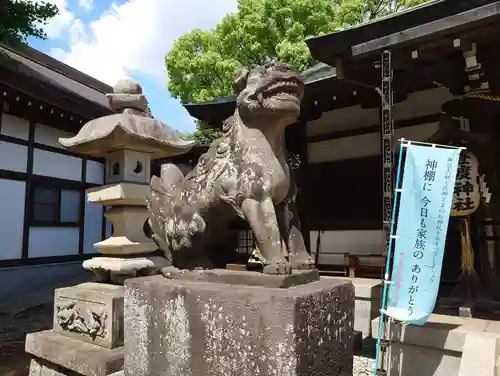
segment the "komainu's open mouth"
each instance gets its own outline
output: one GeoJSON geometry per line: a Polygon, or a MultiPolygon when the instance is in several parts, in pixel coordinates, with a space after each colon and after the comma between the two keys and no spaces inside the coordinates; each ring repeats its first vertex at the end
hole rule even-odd
{"type": "Polygon", "coordinates": [[[297,99],[301,98],[303,94],[303,87],[295,80],[281,80],[276,82],[269,85],[263,92],[263,97],[285,97],[283,98],[293,97],[297,99]]]}

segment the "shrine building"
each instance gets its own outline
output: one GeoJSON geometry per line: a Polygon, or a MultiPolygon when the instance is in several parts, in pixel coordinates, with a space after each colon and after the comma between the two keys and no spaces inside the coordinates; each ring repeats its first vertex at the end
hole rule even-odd
{"type": "Polygon", "coordinates": [[[32,291],[34,287],[43,287],[84,273],[81,264],[83,260],[96,254],[93,244],[103,239],[107,231],[101,205],[87,203],[85,189],[104,184],[104,165],[101,159],[81,156],[64,149],[58,142],[59,137],[73,137],[87,121],[112,113],[105,94],[112,92],[112,88],[28,46],[16,48],[0,45],[0,236],[2,244],[0,248],[0,300],[32,291]]]}
{"type": "MultiPolygon", "coordinates": [[[[457,315],[459,306],[470,303],[472,296],[483,297],[487,307],[477,315],[496,314],[499,300],[497,274],[500,270],[500,229],[499,224],[500,182],[496,176],[500,154],[496,140],[500,138],[500,131],[496,123],[500,113],[500,1],[476,0],[459,1],[440,0],[338,32],[306,40],[312,55],[319,63],[301,74],[305,83],[305,92],[299,121],[286,130],[287,150],[300,156],[297,181],[300,189],[298,203],[306,243],[318,266],[326,274],[380,278],[386,261],[385,239],[395,167],[394,155],[399,147],[398,138],[467,147],[467,155],[462,162],[463,173],[470,169],[469,181],[465,175],[456,181],[470,188],[468,192],[457,188],[443,267],[438,312],[457,315]],[[477,273],[473,281],[463,278],[464,255],[460,240],[466,217],[472,242],[466,253],[474,259],[464,267],[477,273]],[[382,69],[389,77],[392,100],[383,103],[382,69]]],[[[217,127],[235,110],[235,97],[227,97],[207,102],[184,105],[192,116],[217,127]]],[[[196,162],[200,149],[179,159],[178,163],[196,162]]]]}

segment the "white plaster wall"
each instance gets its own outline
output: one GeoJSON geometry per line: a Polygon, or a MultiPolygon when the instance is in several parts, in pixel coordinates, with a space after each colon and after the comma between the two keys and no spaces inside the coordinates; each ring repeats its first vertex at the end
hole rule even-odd
{"type": "Polygon", "coordinates": [[[63,131],[46,125],[40,124],[35,124],[35,143],[37,143],[63,149],[65,148],[58,142],[58,138],[67,138],[75,136],[73,133],[63,131]]]}
{"type": "Polygon", "coordinates": [[[86,170],[86,182],[96,184],[104,184],[104,164],[96,161],[89,160],[87,161],[86,170]]]}
{"type": "MultiPolygon", "coordinates": [[[[381,255],[384,250],[384,235],[383,230],[343,230],[341,231],[322,231],[321,234],[318,263],[324,265],[339,265],[344,264],[344,254],[363,255],[381,255]]],[[[316,258],[318,231],[310,231],[310,249],[313,258],[316,258]]],[[[369,265],[373,262],[377,263],[377,260],[372,260],[363,258],[363,265],[369,265]]]]}
{"type": "Polygon", "coordinates": [[[441,112],[441,106],[446,102],[455,98],[446,87],[439,87],[434,89],[417,92],[409,95],[406,100],[393,106],[393,117],[395,121],[409,119],[416,117],[437,114],[441,112]]]}
{"type": "MultiPolygon", "coordinates": [[[[375,132],[357,136],[347,137],[312,143],[308,143],[308,162],[312,164],[315,163],[323,163],[379,155],[381,152],[381,137],[380,132],[375,132]]],[[[427,123],[409,127],[400,128],[395,130],[395,139],[404,138],[416,141],[424,141],[430,137],[438,128],[438,123],[427,123]]],[[[399,144],[396,143],[395,148],[399,148],[399,144]]]]}
{"type": "Polygon", "coordinates": [[[0,252],[0,259],[17,259],[22,257],[22,245],[24,218],[25,196],[25,182],[19,181],[0,179],[0,237],[1,241],[0,252]]]}
{"type": "Polygon", "coordinates": [[[7,114],[1,114],[2,118],[1,127],[0,133],[4,135],[13,137],[25,140],[28,140],[29,136],[29,121],[24,119],[20,118],[7,114]]]}
{"type": "MultiPolygon", "coordinates": [[[[375,108],[371,109],[362,109],[360,105],[338,109],[324,113],[320,119],[308,123],[307,130],[307,136],[319,135],[333,132],[359,128],[379,124],[379,109],[375,108]]],[[[410,94],[406,100],[393,106],[393,118],[397,121],[422,116],[430,115],[439,113],[441,105],[445,102],[454,98],[447,88],[436,88],[429,90],[410,94]]]]}
{"type": "Polygon", "coordinates": [[[34,158],[33,173],[36,175],[41,175],[64,179],[80,181],[81,179],[81,169],[82,167],[81,158],[74,157],[38,149],[34,149],[34,158]]]}
{"type": "Polygon", "coordinates": [[[79,250],[79,228],[75,227],[30,227],[29,236],[29,258],[72,255],[77,255],[79,250]]]}
{"type": "Polygon", "coordinates": [[[92,245],[102,240],[102,221],[103,209],[102,205],[94,203],[89,203],[86,198],[84,222],[84,253],[97,253],[97,251],[92,245]]]}
{"type": "Polygon", "coordinates": [[[0,141],[0,169],[21,172],[26,172],[27,164],[27,153],[28,151],[27,146],[20,145],[4,141],[0,141]]]}

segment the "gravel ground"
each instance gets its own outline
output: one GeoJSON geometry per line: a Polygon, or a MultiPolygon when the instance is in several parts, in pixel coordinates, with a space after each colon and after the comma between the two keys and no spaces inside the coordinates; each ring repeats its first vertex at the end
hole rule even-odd
{"type": "Polygon", "coordinates": [[[362,343],[361,349],[354,355],[353,364],[353,376],[373,376],[374,371],[376,348],[376,339],[364,339],[362,343]]]}
{"type": "Polygon", "coordinates": [[[52,328],[52,321],[53,303],[45,303],[14,314],[4,314],[0,315],[0,376],[27,376],[29,373],[29,363],[30,359],[24,350],[25,338],[27,333],[35,332],[52,328]]]}
{"type": "Polygon", "coordinates": [[[24,376],[29,374],[29,365],[30,357],[24,352],[26,334],[53,328],[52,327],[54,296],[54,289],[62,287],[71,286],[92,280],[92,275],[82,269],[82,273],[68,279],[60,281],[37,288],[26,294],[4,301],[0,301],[0,376],[24,376]]]}
{"type": "Polygon", "coordinates": [[[375,360],[371,358],[367,357],[359,356],[354,356],[353,365],[353,376],[373,376],[374,370],[375,360]]]}

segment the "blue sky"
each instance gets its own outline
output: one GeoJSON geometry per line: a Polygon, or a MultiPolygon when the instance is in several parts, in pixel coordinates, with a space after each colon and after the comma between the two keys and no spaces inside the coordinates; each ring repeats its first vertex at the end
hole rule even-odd
{"type": "Polygon", "coordinates": [[[29,38],[29,45],[56,58],[77,69],[112,86],[118,79],[128,76],[140,82],[149,101],[153,115],[168,125],[182,132],[189,132],[195,129],[194,121],[178,101],[170,96],[166,87],[168,78],[164,66],[164,58],[175,40],[181,35],[195,28],[206,29],[212,28],[225,14],[236,11],[238,0],[116,0],[45,0],[58,6],[60,12],[45,28],[48,38],[44,40],[29,38]]]}

